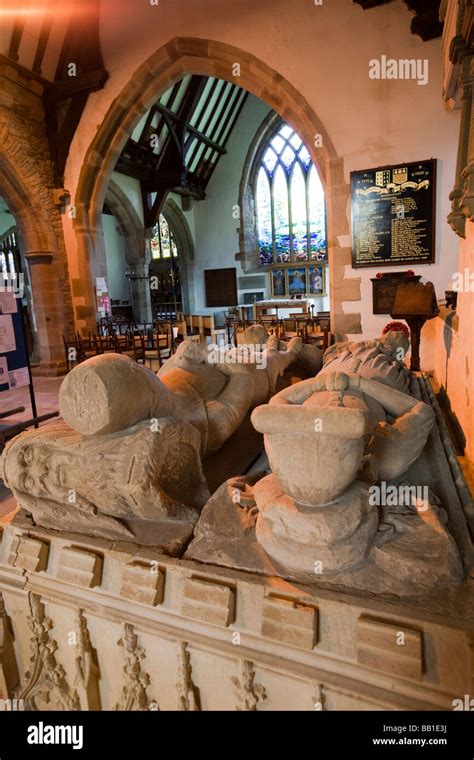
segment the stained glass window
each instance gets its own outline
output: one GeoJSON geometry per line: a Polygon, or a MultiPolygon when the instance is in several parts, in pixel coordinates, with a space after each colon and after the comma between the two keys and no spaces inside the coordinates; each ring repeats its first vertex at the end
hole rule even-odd
{"type": "Polygon", "coordinates": [[[15,275],[16,271],[15,258],[13,253],[11,250],[7,252],[0,252],[0,269],[1,273],[5,276],[11,275],[15,275]]]}
{"type": "Polygon", "coordinates": [[[150,243],[152,256],[153,259],[162,258],[178,258],[178,251],[174,237],[170,227],[164,215],[160,214],[158,222],[154,230],[154,235],[151,239],[150,243]]]}
{"type": "Polygon", "coordinates": [[[325,198],[323,188],[319,176],[308,151],[295,131],[289,125],[283,125],[269,142],[263,153],[256,179],[255,194],[260,255],[262,264],[282,263],[296,261],[327,261],[327,244],[325,198]]]}

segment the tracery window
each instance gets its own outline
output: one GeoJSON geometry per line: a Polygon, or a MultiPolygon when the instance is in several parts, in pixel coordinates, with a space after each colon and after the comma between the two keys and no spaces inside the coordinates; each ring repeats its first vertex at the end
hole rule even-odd
{"type": "Polygon", "coordinates": [[[261,261],[264,265],[280,263],[311,261],[327,261],[326,214],[324,192],[318,173],[304,144],[294,130],[289,125],[283,125],[270,140],[262,155],[256,179],[255,194],[258,236],[261,261]]]}
{"type": "Polygon", "coordinates": [[[13,253],[10,249],[8,252],[0,251],[0,270],[4,277],[8,276],[8,275],[12,276],[16,274],[16,269],[15,258],[13,253]]]}
{"type": "Polygon", "coordinates": [[[154,259],[178,258],[178,252],[174,237],[170,227],[164,215],[160,214],[158,221],[154,231],[155,233],[150,242],[152,257],[154,259]]]}

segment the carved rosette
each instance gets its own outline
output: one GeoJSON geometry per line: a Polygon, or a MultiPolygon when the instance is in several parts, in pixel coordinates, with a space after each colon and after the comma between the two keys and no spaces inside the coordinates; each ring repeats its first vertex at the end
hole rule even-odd
{"type": "Polygon", "coordinates": [[[56,653],[58,646],[56,641],[50,637],[50,631],[53,627],[53,621],[45,615],[44,605],[38,595],[30,593],[29,598],[30,615],[28,617],[28,622],[32,635],[30,642],[31,651],[30,670],[25,674],[26,685],[17,698],[24,700],[26,710],[48,710],[77,711],[81,709],[80,703],[77,691],[69,686],[64,668],[57,660],[56,653]]]}

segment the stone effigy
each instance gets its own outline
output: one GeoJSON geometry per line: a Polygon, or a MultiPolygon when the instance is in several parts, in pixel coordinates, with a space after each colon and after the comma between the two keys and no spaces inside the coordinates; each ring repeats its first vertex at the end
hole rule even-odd
{"type": "MultiPolygon", "coordinates": [[[[317,377],[289,386],[272,398],[268,404],[254,409],[251,422],[263,435],[271,473],[252,482],[232,481],[222,486],[205,507],[193,541],[185,556],[203,561],[215,560],[242,568],[276,573],[288,578],[311,583],[320,577],[365,588],[375,587],[392,591],[400,584],[402,593],[413,593],[413,588],[449,583],[463,576],[457,547],[444,526],[445,515],[428,485],[422,488],[404,481],[420,458],[434,424],[432,407],[405,391],[416,384],[401,360],[409,345],[402,333],[389,333],[380,340],[336,346],[324,355],[324,367],[317,377]],[[223,525],[228,513],[226,542],[220,540],[218,525],[223,525]],[[393,502],[378,498],[387,488],[395,491],[393,502]],[[424,541],[427,555],[420,559],[424,541]]],[[[428,467],[424,468],[428,484],[428,467]]]]}
{"type": "Polygon", "coordinates": [[[410,347],[409,336],[402,330],[398,329],[389,331],[380,338],[366,341],[337,343],[327,349],[324,354],[321,374],[338,371],[345,372],[354,372],[363,377],[375,379],[396,389],[407,393],[411,392],[414,377],[404,362],[410,347]]]}
{"type": "MultiPolygon", "coordinates": [[[[207,403],[207,412],[212,427],[212,418],[215,412],[216,425],[222,424],[222,409],[214,409],[211,403],[216,392],[222,394],[227,383],[229,398],[234,386],[237,395],[229,399],[235,404],[238,398],[243,413],[239,423],[233,426],[232,433],[236,429],[249,409],[266,401],[275,391],[278,378],[288,366],[296,360],[302,344],[300,338],[295,338],[287,344],[282,343],[271,337],[265,344],[261,344],[262,350],[257,350],[255,344],[250,343],[231,348],[214,346],[202,347],[192,342],[183,342],[176,352],[163,366],[158,373],[158,378],[175,390],[183,385],[193,388],[207,403]],[[239,380],[234,379],[240,375],[239,380]],[[230,376],[232,380],[228,382],[230,376]]],[[[231,434],[226,431],[224,441],[231,434]]],[[[214,451],[221,446],[214,446],[214,451]]]]}
{"type": "Polygon", "coordinates": [[[121,431],[97,436],[84,436],[61,422],[20,435],[8,443],[2,458],[1,477],[12,491],[19,506],[32,515],[35,524],[55,530],[63,530],[138,542],[143,544],[160,546],[169,553],[175,554],[191,533],[203,504],[209,495],[201,464],[199,433],[193,425],[171,418],[161,418],[155,425],[146,420],[121,431]]]}
{"type": "Polygon", "coordinates": [[[242,332],[237,334],[238,344],[262,346],[270,345],[275,349],[282,353],[291,348],[292,352],[291,363],[297,365],[310,375],[314,375],[320,371],[323,363],[323,353],[317,346],[306,344],[299,338],[293,338],[287,343],[268,333],[264,326],[259,324],[252,324],[242,332]]]}
{"type": "Polygon", "coordinates": [[[102,435],[123,430],[143,420],[171,417],[188,422],[199,431],[201,452],[203,456],[211,451],[218,449],[239,425],[250,407],[253,389],[251,378],[232,364],[215,367],[207,363],[199,347],[190,342],[181,346],[171,361],[169,369],[159,377],[150,370],[121,355],[107,354],[95,357],[77,366],[63,381],[59,394],[60,409],[64,420],[75,430],[85,435],[102,435]]]}
{"type": "Polygon", "coordinates": [[[35,523],[44,527],[128,539],[161,547],[175,554],[191,533],[209,493],[202,466],[202,459],[218,450],[239,426],[251,407],[266,400],[273,391],[279,374],[293,358],[292,348],[283,353],[270,343],[258,364],[242,364],[232,358],[217,364],[210,362],[206,350],[186,341],[157,375],[123,355],[109,354],[97,356],[77,366],[62,382],[59,398],[60,408],[64,421],[22,434],[7,444],[2,459],[2,476],[20,506],[33,516],[35,523]]]}
{"type": "Polygon", "coordinates": [[[252,421],[257,430],[265,434],[265,446],[272,473],[254,487],[259,513],[256,529],[258,541],[270,555],[294,570],[307,570],[320,560],[322,572],[343,571],[358,564],[368,556],[377,530],[378,516],[376,507],[370,504],[367,485],[357,478],[366,449],[372,461],[372,472],[382,480],[395,478],[403,474],[421,453],[433,424],[433,414],[429,406],[387,386],[356,374],[328,373],[292,386],[273,397],[269,404],[254,410],[252,421]],[[386,423],[387,412],[397,419],[391,424],[386,423]],[[368,436],[374,438],[367,447],[368,436]]]}

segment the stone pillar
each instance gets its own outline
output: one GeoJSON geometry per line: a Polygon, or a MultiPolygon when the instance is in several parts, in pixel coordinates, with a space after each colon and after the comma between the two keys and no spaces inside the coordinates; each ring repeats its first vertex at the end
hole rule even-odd
{"type": "Polygon", "coordinates": [[[38,338],[40,350],[40,365],[35,369],[35,373],[44,376],[57,376],[67,373],[64,348],[62,336],[65,330],[63,310],[58,284],[59,280],[56,267],[53,263],[53,254],[45,252],[25,252],[25,258],[28,263],[30,281],[32,293],[33,316],[34,322],[33,329],[38,338]]]}
{"type": "Polygon", "coordinates": [[[90,230],[87,221],[76,223],[74,228],[77,241],[77,248],[68,269],[71,273],[70,279],[76,328],[86,338],[90,332],[95,332],[97,328],[97,312],[96,297],[93,284],[93,263],[95,256],[95,251],[90,230]]]}
{"type": "Polygon", "coordinates": [[[149,275],[149,267],[148,263],[134,264],[131,273],[130,280],[131,300],[135,321],[140,323],[152,321],[152,316],[149,275]]]}
{"type": "Polygon", "coordinates": [[[464,99],[466,102],[466,110],[465,119],[468,126],[468,146],[466,160],[466,164],[462,172],[463,186],[463,193],[460,200],[460,206],[466,218],[470,221],[474,221],[474,55],[463,60],[463,73],[462,77],[464,85],[464,99]]]}
{"type": "Polygon", "coordinates": [[[474,56],[463,58],[460,81],[461,87],[461,113],[460,130],[458,147],[455,184],[449,196],[452,203],[452,209],[448,216],[448,222],[453,230],[461,237],[465,237],[465,228],[466,216],[469,216],[473,209],[469,209],[474,197],[472,190],[474,170],[474,156],[470,155],[470,143],[472,139],[471,133],[474,132],[473,123],[473,108],[474,56]]]}

